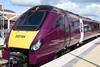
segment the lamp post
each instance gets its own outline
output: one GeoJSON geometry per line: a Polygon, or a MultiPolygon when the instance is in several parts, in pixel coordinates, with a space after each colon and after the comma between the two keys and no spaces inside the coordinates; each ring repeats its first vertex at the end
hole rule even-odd
{"type": "Polygon", "coordinates": [[[0,11],[0,37],[1,35],[2,31],[1,33],[2,27],[2,22],[1,24],[2,20],[2,13],[0,11]]]}

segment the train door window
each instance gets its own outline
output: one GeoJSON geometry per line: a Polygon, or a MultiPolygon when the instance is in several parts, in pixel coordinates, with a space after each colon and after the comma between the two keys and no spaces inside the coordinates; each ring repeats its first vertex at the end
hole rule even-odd
{"type": "Polygon", "coordinates": [[[67,16],[66,15],[64,20],[65,20],[64,26],[65,24],[65,31],[69,31],[69,20],[67,16]]]}
{"type": "Polygon", "coordinates": [[[56,20],[55,25],[56,26],[54,27],[59,28],[62,22],[62,17],[60,17],[56,20]]]}

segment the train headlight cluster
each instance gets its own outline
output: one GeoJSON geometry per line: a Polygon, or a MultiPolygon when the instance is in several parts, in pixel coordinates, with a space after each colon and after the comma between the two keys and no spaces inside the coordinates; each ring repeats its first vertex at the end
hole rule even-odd
{"type": "Polygon", "coordinates": [[[31,47],[31,51],[35,51],[39,49],[42,44],[41,40],[38,40],[35,45],[34,43],[31,47]]]}

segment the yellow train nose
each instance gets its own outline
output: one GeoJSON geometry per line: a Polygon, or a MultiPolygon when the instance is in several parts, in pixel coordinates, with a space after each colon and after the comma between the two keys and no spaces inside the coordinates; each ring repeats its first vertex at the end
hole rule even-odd
{"type": "Polygon", "coordinates": [[[36,36],[39,31],[18,31],[12,30],[10,35],[8,43],[8,47],[20,48],[29,49],[31,44],[33,40],[36,36]]]}

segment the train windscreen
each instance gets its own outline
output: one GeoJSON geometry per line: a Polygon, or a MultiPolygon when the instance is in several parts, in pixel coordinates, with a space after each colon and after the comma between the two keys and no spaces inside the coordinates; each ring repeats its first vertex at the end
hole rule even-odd
{"type": "Polygon", "coordinates": [[[30,30],[34,31],[39,30],[39,29],[42,25],[48,14],[48,11],[42,10],[34,11],[30,10],[32,11],[29,11],[23,14],[16,22],[14,28],[14,30],[27,30],[32,31],[30,30]]]}

